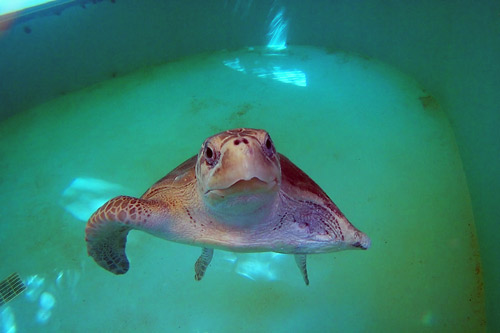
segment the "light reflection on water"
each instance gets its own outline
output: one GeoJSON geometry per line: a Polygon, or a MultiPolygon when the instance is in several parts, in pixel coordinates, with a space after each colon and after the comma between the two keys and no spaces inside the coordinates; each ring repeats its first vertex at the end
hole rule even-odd
{"type": "Polygon", "coordinates": [[[280,270],[281,261],[287,256],[279,253],[261,253],[239,254],[228,252],[224,252],[224,260],[233,264],[233,268],[235,273],[253,281],[273,281],[281,279],[282,266],[280,270]]]}
{"type": "Polygon", "coordinates": [[[127,189],[120,185],[111,183],[104,180],[92,178],[76,177],[72,182],[63,192],[61,202],[65,209],[80,221],[86,222],[94,212],[106,202],[112,198],[122,194],[127,193],[127,189]]]}
{"type": "Polygon", "coordinates": [[[276,61],[271,61],[254,64],[243,64],[239,58],[234,58],[223,61],[224,65],[236,71],[246,74],[251,74],[264,79],[271,79],[276,81],[301,87],[307,87],[307,76],[305,72],[299,69],[283,67],[283,65],[278,65],[276,61]]]}
{"type": "MultiPolygon", "coordinates": [[[[20,330],[30,329],[37,329],[37,327],[46,326],[53,317],[53,311],[57,306],[59,299],[69,298],[73,301],[77,301],[77,288],[82,274],[76,270],[61,270],[54,275],[46,276],[39,274],[28,276],[25,280],[26,289],[22,296],[12,302],[18,302],[20,303],[4,306],[0,312],[0,332],[5,333],[14,333],[20,330]],[[24,320],[29,319],[29,323],[24,321],[19,328],[18,321],[17,316],[24,320]],[[19,310],[22,309],[22,314],[19,310]]],[[[66,302],[66,299],[61,302],[66,302]]]]}

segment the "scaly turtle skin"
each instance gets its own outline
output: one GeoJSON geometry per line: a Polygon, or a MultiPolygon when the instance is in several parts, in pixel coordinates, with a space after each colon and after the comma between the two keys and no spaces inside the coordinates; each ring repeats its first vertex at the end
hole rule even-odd
{"type": "Polygon", "coordinates": [[[167,240],[202,247],[202,253],[195,265],[195,279],[200,281],[211,260],[214,248],[237,252],[275,252],[294,255],[305,282],[309,283],[306,266],[306,255],[350,249],[367,249],[370,245],[369,238],[351,224],[319,186],[287,158],[277,152],[268,133],[263,130],[242,128],[219,133],[205,140],[198,155],[187,160],[152,186],[140,199],[122,196],[111,199],[91,216],[86,227],[86,238],[88,253],[100,266],[116,274],[125,274],[130,267],[125,252],[126,238],[129,230],[138,229],[167,240]]]}

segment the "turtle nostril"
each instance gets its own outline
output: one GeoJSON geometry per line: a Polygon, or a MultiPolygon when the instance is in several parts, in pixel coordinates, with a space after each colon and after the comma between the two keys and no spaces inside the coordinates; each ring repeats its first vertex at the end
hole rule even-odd
{"type": "Polygon", "coordinates": [[[245,138],[243,140],[244,145],[245,144],[249,144],[248,140],[245,138]]]}
{"type": "Polygon", "coordinates": [[[234,140],[234,145],[239,145],[240,143],[240,141],[238,140],[234,140]]]}

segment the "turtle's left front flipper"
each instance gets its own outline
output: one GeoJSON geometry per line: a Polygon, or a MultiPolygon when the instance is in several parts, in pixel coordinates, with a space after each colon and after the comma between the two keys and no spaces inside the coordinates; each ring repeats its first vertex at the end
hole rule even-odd
{"type": "Polygon", "coordinates": [[[132,229],[145,230],[151,233],[151,224],[157,224],[158,220],[162,218],[161,213],[165,211],[165,208],[156,202],[124,196],[120,196],[110,200],[96,211],[90,218],[86,227],[86,238],[88,254],[93,257],[97,264],[109,271],[115,274],[123,274],[127,272],[129,268],[129,262],[125,252],[127,233],[132,229]]]}

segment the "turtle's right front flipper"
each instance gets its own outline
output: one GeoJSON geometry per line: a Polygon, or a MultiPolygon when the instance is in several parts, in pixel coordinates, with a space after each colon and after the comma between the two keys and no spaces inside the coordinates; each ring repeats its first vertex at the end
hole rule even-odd
{"type": "Polygon", "coordinates": [[[161,206],[156,203],[152,203],[148,201],[131,197],[124,196],[120,196],[110,200],[96,211],[90,218],[85,229],[88,254],[93,257],[97,264],[109,271],[115,274],[123,274],[127,272],[129,268],[129,262],[125,252],[126,240],[128,232],[132,229],[147,229],[148,225],[160,217],[161,206]]]}

